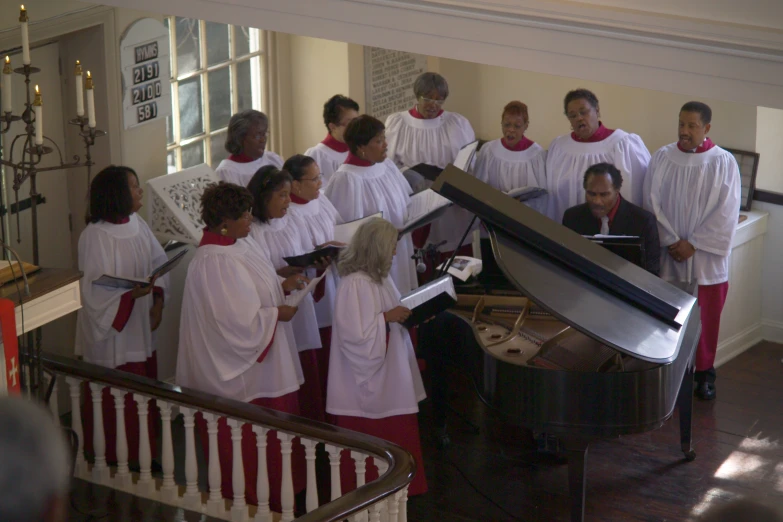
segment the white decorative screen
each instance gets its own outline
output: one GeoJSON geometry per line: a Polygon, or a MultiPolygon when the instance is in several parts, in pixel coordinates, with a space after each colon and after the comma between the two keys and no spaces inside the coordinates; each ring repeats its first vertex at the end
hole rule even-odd
{"type": "Polygon", "coordinates": [[[219,179],[211,167],[206,164],[201,164],[172,174],[161,176],[147,181],[151,194],[148,215],[148,222],[154,234],[161,240],[173,240],[196,245],[200,242],[204,225],[200,216],[200,206],[201,196],[208,185],[212,183],[217,183],[219,179]]]}

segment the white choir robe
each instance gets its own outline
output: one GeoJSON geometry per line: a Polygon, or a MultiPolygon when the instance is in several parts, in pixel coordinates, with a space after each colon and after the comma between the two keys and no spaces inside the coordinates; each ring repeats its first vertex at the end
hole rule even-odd
{"type": "Polygon", "coordinates": [[[199,247],[188,268],[182,304],[176,375],[176,384],[243,402],[249,402],[255,399],[280,397],[296,391],[304,381],[299,359],[293,346],[294,340],[290,322],[279,322],[277,307],[284,304],[284,296],[280,280],[269,260],[252,242],[243,239],[230,246],[204,245],[199,247]],[[259,363],[258,358],[268,349],[265,358],[259,363]]]}
{"type": "Polygon", "coordinates": [[[398,323],[389,323],[388,345],[384,312],[400,305],[400,294],[389,277],[385,278],[381,284],[374,282],[366,273],[357,272],[341,278],[337,291],[332,337],[327,398],[327,412],[336,415],[375,419],[418,412],[418,402],[426,397],[416,358],[408,331],[398,323]]]}
{"type": "Polygon", "coordinates": [[[228,159],[222,160],[216,169],[216,173],[221,180],[231,183],[246,187],[249,183],[255,173],[262,167],[269,165],[282,169],[284,161],[275,153],[270,151],[266,151],[261,157],[253,161],[246,163],[239,162],[228,159]]]}
{"type": "MultiPolygon", "coordinates": [[[[80,284],[82,307],[77,314],[77,327],[75,345],[75,354],[83,356],[85,361],[107,367],[114,368],[130,362],[144,362],[151,356],[154,350],[149,311],[153,303],[153,293],[135,300],[131,314],[122,332],[117,332],[112,326],[120,306],[121,297],[127,290],[109,288],[91,284],[103,274],[144,279],[157,267],[168,260],[166,254],[144,220],[134,213],[126,224],[115,224],[102,221],[88,224],[80,236],[78,247],[78,266],[83,275],[80,284]]],[[[169,276],[165,275],[157,280],[155,285],[167,292],[169,276]]]]}
{"type": "MultiPolygon", "coordinates": [[[[443,111],[438,117],[431,119],[420,119],[411,115],[408,110],[390,115],[385,123],[388,148],[388,156],[399,168],[415,166],[421,162],[443,168],[455,160],[460,149],[477,138],[469,121],[463,116],[453,112],[443,111]]],[[[441,217],[431,224],[428,242],[434,244],[447,241],[439,250],[446,252],[458,249],[458,243],[474,216],[460,207],[451,207],[441,217]]],[[[463,244],[469,243],[472,237],[468,234],[463,244]]]]}
{"type": "Polygon", "coordinates": [[[620,170],[623,177],[623,184],[621,190],[622,197],[634,204],[642,206],[644,181],[651,155],[639,135],[627,133],[617,128],[609,137],[597,142],[576,142],[569,133],[553,140],[548,149],[546,165],[548,198],[549,202],[547,216],[561,224],[564,213],[568,208],[585,202],[583,183],[584,174],[588,167],[601,162],[611,163],[620,170]]]}
{"type": "Polygon", "coordinates": [[[306,150],[305,155],[313,158],[317,163],[324,178],[324,183],[328,182],[332,175],[345,161],[348,155],[348,151],[344,152],[340,152],[333,149],[321,142],[316,145],[306,150]]]}
{"type": "MultiPolygon", "coordinates": [[[[387,159],[383,162],[367,167],[348,164],[343,164],[334,175],[325,188],[324,193],[338,211],[344,222],[350,222],[379,212],[383,212],[383,218],[392,223],[396,228],[401,229],[407,216],[407,206],[410,198],[411,188],[407,181],[391,160],[387,159]]],[[[406,293],[418,287],[415,265],[412,259],[414,251],[411,235],[406,233],[397,243],[397,252],[393,260],[390,275],[399,291],[406,293]]]]}
{"type": "MultiPolygon", "coordinates": [[[[252,224],[249,239],[266,253],[276,271],[289,265],[282,258],[304,254],[311,250],[309,238],[304,230],[299,229],[288,213],[281,218],[273,219],[266,223],[262,223],[255,218],[252,224]]],[[[293,330],[296,349],[300,352],[307,350],[321,348],[318,322],[315,311],[313,295],[309,292],[299,304],[297,312],[290,322],[293,330]]]]}
{"type": "Polygon", "coordinates": [[[695,282],[700,285],[713,285],[728,281],[728,259],[734,234],[737,226],[741,194],[741,180],[737,163],[732,154],[716,145],[703,153],[684,153],[673,143],[659,149],[652,158],[645,185],[645,208],[654,213],[657,218],[661,248],[661,262],[660,277],[668,281],[695,282]],[[668,253],[667,247],[681,239],[685,239],[696,248],[695,254],[685,262],[676,262],[668,253]]]}
{"type": "MultiPolygon", "coordinates": [[[[292,201],[287,212],[291,221],[295,223],[295,228],[301,233],[306,230],[306,235],[309,239],[309,251],[334,239],[334,233],[335,225],[344,223],[336,209],[325,195],[320,194],[318,198],[305,204],[298,204],[292,201]]],[[[332,269],[323,278],[324,290],[324,295],[319,301],[314,303],[315,311],[319,328],[331,326],[332,322],[332,314],[338,278],[336,268],[333,263],[332,269]]]]}
{"type": "MultiPolygon", "coordinates": [[[[508,150],[498,138],[483,145],[477,154],[474,172],[476,178],[503,192],[523,187],[535,187],[546,188],[546,163],[547,151],[535,142],[527,150],[519,151],[508,150]]],[[[524,203],[542,214],[546,213],[547,196],[543,196],[524,203]]]]}

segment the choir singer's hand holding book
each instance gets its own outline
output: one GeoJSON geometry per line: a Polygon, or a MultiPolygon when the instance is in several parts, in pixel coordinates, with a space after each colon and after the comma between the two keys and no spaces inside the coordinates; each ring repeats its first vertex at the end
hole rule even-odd
{"type": "Polygon", "coordinates": [[[153,285],[155,279],[166,274],[177,266],[189,249],[183,248],[183,250],[161,265],[154,269],[148,277],[144,279],[121,277],[105,274],[91,283],[93,284],[106,287],[127,290],[132,290],[137,287],[145,289],[153,285]]]}
{"type": "MultiPolygon", "coordinates": [[[[298,307],[307,294],[313,292],[317,285],[332,268],[329,267],[318,277],[309,280],[309,282],[300,289],[286,296],[285,297],[285,304],[289,306],[298,307]]],[[[298,277],[306,279],[304,276],[291,276],[294,277],[298,277]]]]}
{"type": "Polygon", "coordinates": [[[410,328],[426,321],[443,311],[455,305],[458,300],[451,275],[444,275],[412,291],[401,298],[401,305],[411,310],[411,314],[403,324],[406,328],[410,328]]]}
{"type": "Polygon", "coordinates": [[[321,266],[325,259],[336,260],[344,246],[340,246],[332,244],[326,244],[314,250],[298,256],[285,257],[283,258],[289,266],[305,268],[315,266],[321,266]]]}

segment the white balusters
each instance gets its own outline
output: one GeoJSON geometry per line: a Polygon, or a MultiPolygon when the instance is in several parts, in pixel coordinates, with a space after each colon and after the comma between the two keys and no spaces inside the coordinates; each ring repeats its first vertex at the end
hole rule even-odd
{"type": "Polygon", "coordinates": [[[407,522],[407,512],[408,490],[408,486],[406,486],[401,492],[399,500],[399,522],[407,522]]]}
{"type": "Polygon", "coordinates": [[[281,505],[282,513],[281,522],[290,522],[294,520],[294,498],[292,468],[292,443],[294,436],[285,433],[277,432],[277,436],[281,443],[282,465],[281,494],[281,505]]]}
{"type": "MultiPolygon", "coordinates": [[[[366,484],[366,455],[355,451],[351,451],[351,456],[355,462],[356,479],[357,489],[366,484]]],[[[367,510],[357,513],[354,517],[355,522],[363,522],[367,520],[368,514],[367,510]]]]}
{"type": "MultiPolygon", "coordinates": [[[[379,502],[381,512],[384,516],[384,520],[388,520],[389,510],[389,503],[394,502],[394,496],[390,496],[392,497],[388,497],[383,501],[379,502]]],[[[382,477],[388,469],[388,463],[385,461],[377,458],[373,458],[373,461],[378,469],[378,478],[382,477]]]]}
{"type": "Polygon", "coordinates": [[[233,452],[232,481],[232,486],[234,499],[231,509],[231,518],[232,522],[243,522],[247,520],[248,514],[248,510],[245,498],[245,482],[244,469],[242,457],[242,422],[234,419],[228,419],[227,423],[231,429],[231,435],[233,452]]]}
{"type": "Polygon", "coordinates": [[[137,404],[139,423],[139,449],[138,454],[139,458],[140,472],[139,479],[136,485],[135,494],[149,498],[156,498],[156,489],[151,473],[151,448],[148,423],[149,421],[149,402],[150,398],[139,394],[134,394],[133,397],[137,404]]]}
{"type": "Polygon", "coordinates": [[[202,413],[203,416],[207,423],[208,443],[209,447],[208,466],[209,497],[207,503],[207,514],[216,517],[222,517],[225,513],[225,504],[222,496],[221,485],[221,468],[219,459],[218,444],[218,422],[220,417],[214,414],[202,413]]]}
{"type": "Polygon", "coordinates": [[[252,429],[256,435],[257,441],[258,460],[257,485],[257,494],[258,504],[255,517],[253,522],[273,522],[273,516],[269,504],[270,490],[267,465],[267,434],[270,430],[262,426],[254,425],[252,429]]]}
{"type": "Polygon", "coordinates": [[[341,448],[327,444],[326,447],[329,457],[330,464],[331,490],[331,495],[330,500],[332,501],[342,496],[341,489],[340,464],[341,448]]]}
{"type": "Polygon", "coordinates": [[[116,426],[116,446],[117,468],[114,479],[117,489],[129,491],[132,484],[132,478],[129,471],[128,462],[128,446],[125,421],[125,392],[118,389],[111,389],[110,392],[114,399],[115,404],[116,426]]]}
{"type": "Polygon", "coordinates": [[[383,506],[386,502],[378,502],[370,507],[370,516],[369,518],[370,522],[381,522],[381,514],[383,506]]]}
{"type": "Polygon", "coordinates": [[[308,513],[314,510],[319,506],[318,497],[316,471],[316,447],[317,443],[315,441],[302,438],[301,442],[305,448],[305,453],[307,469],[306,496],[306,510],[308,513]]]}
{"type": "Polygon", "coordinates": [[[53,374],[48,375],[48,380],[47,384],[51,385],[53,380],[54,382],[48,405],[57,425],[60,425],[59,407],[58,400],[58,384],[57,376],[53,374]]]}
{"type": "Polygon", "coordinates": [[[389,517],[389,522],[399,522],[399,499],[401,495],[401,492],[397,492],[387,498],[387,502],[389,517]]]}
{"type": "Polygon", "coordinates": [[[182,502],[184,508],[199,512],[201,511],[201,496],[198,487],[198,475],[194,428],[195,424],[194,420],[195,410],[190,408],[181,407],[180,410],[184,416],[185,439],[185,467],[186,489],[182,502]]]}
{"type": "Polygon", "coordinates": [[[80,397],[81,381],[75,378],[67,377],[66,381],[69,387],[69,393],[71,401],[71,427],[76,434],[78,441],[78,449],[75,464],[74,475],[84,478],[87,472],[87,468],[83,452],[83,435],[80,397]]]}
{"type": "Polygon", "coordinates": [[[93,447],[95,455],[95,459],[92,471],[92,477],[93,481],[100,484],[109,485],[110,475],[110,471],[107,465],[105,453],[105,438],[103,422],[102,395],[103,385],[91,382],[89,384],[93,409],[93,447]]]}
{"type": "Polygon", "coordinates": [[[172,412],[172,404],[161,401],[157,401],[161,412],[162,439],[161,460],[163,478],[159,494],[162,502],[172,505],[178,504],[178,489],[174,479],[174,464],[173,445],[171,428],[172,412]]]}

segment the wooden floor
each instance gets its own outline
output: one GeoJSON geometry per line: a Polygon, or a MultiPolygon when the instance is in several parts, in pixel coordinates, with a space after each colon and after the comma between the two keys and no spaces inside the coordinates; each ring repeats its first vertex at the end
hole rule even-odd
{"type": "MultiPolygon", "coordinates": [[[[713,403],[694,400],[693,440],[697,459],[686,463],[680,450],[677,414],[660,429],[652,432],[591,444],[588,455],[586,521],[690,521],[708,507],[744,495],[754,495],[783,506],[783,345],[763,342],[718,369],[717,398],[713,403]]],[[[499,423],[487,415],[486,410],[471,394],[465,392],[451,402],[481,428],[481,435],[474,435],[464,423],[452,415],[448,422],[453,445],[445,451],[438,451],[432,443],[426,441],[424,451],[429,490],[428,494],[409,500],[409,521],[570,521],[567,474],[567,466],[554,462],[541,462],[530,448],[531,444],[523,430],[499,423]]],[[[427,431],[427,407],[422,408],[421,420],[423,436],[427,431]]]]}
{"type": "MultiPolygon", "coordinates": [[[[717,400],[709,403],[694,401],[694,434],[695,462],[685,462],[680,450],[676,414],[663,428],[649,433],[591,444],[588,456],[586,521],[687,521],[708,507],[742,495],[754,495],[783,506],[783,346],[764,342],[718,369],[717,400]]],[[[429,439],[429,404],[423,403],[420,418],[429,493],[409,500],[409,522],[526,521],[570,521],[566,466],[559,462],[541,461],[531,449],[532,444],[524,430],[497,422],[462,382],[461,391],[451,403],[480,427],[480,435],[473,434],[467,425],[453,415],[448,419],[452,445],[446,450],[438,450],[429,439]]],[[[204,520],[201,516],[77,481],[70,521],[107,520],[123,521],[204,520]]]]}

